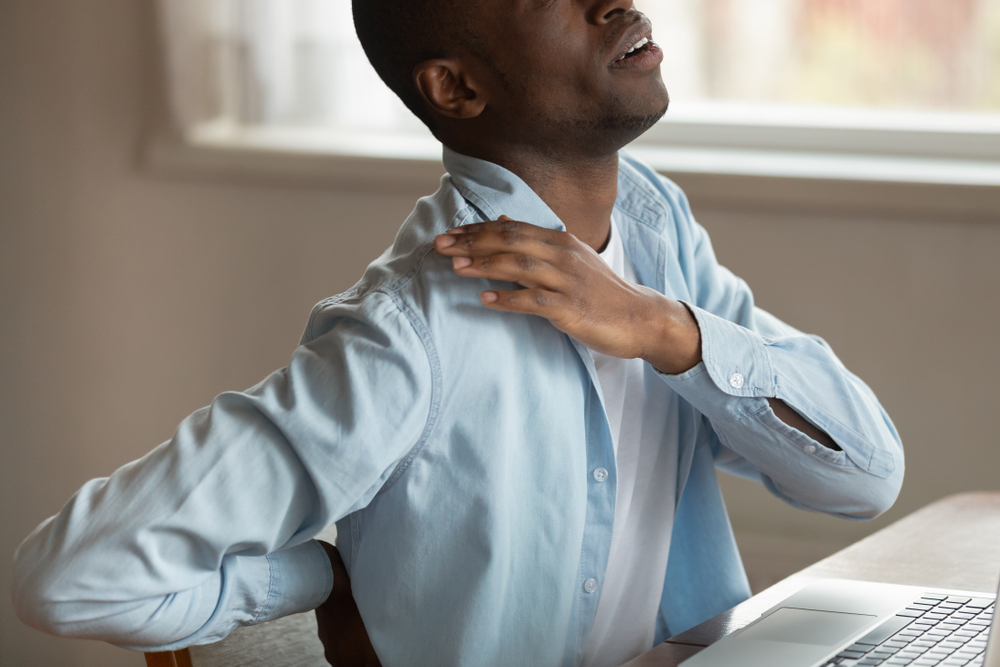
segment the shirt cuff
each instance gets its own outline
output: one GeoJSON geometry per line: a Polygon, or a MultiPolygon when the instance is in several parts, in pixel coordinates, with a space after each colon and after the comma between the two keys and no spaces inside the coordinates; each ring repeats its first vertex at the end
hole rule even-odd
{"type": "Polygon", "coordinates": [[[665,382],[703,414],[715,421],[735,422],[763,409],[766,404],[766,398],[775,396],[776,384],[764,338],[750,330],[689,304],[685,304],[691,310],[700,328],[702,344],[702,362],[686,372],[675,375],[660,374],[665,382]]]}
{"type": "Polygon", "coordinates": [[[720,388],[712,378],[704,361],[682,374],[674,375],[660,374],[662,378],[673,390],[714,423],[733,423],[741,421],[748,416],[761,411],[768,405],[765,397],[754,397],[734,396],[720,388]]]}
{"type": "Polygon", "coordinates": [[[333,570],[325,550],[315,539],[299,545],[272,553],[267,556],[269,567],[269,588],[267,601],[253,623],[256,624],[315,609],[329,598],[333,585],[333,570]]]}

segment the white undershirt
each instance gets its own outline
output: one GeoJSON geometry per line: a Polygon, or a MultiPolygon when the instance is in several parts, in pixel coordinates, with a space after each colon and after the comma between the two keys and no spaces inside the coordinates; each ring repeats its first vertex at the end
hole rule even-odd
{"type": "MultiPolygon", "coordinates": [[[[618,477],[615,514],[609,561],[593,628],[582,663],[583,667],[603,667],[621,664],[652,648],[669,549],[675,502],[677,455],[676,425],[667,422],[662,416],[671,414],[671,402],[677,400],[676,394],[639,359],[626,360],[593,352],[594,359],[615,449],[618,477]]],[[[637,282],[632,266],[626,255],[617,227],[612,219],[610,242],[601,256],[617,275],[631,282],[637,282]]]]}

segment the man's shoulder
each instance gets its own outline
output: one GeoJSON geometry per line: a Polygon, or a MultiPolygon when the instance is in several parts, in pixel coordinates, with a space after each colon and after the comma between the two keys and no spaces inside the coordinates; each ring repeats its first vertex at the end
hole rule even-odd
{"type": "Polygon", "coordinates": [[[396,327],[400,320],[422,320],[426,305],[426,292],[433,283],[456,279],[445,260],[434,252],[433,238],[454,227],[479,221],[475,209],[461,195],[445,174],[438,192],[420,199],[402,224],[391,246],[369,264],[359,281],[346,291],[324,299],[314,306],[302,339],[303,343],[325,333],[345,319],[358,320],[375,327],[396,327]]]}

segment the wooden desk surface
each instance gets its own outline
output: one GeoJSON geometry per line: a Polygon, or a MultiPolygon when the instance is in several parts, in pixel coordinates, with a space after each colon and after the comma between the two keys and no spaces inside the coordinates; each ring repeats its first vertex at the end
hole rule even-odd
{"type": "Polygon", "coordinates": [[[627,663],[622,667],[673,667],[724,636],[747,625],[776,603],[815,579],[838,578],[967,590],[994,594],[1000,577],[1000,493],[967,493],[940,500],[894,523],[849,547],[783,580],[730,610],[669,640],[651,651],[627,663]]]}

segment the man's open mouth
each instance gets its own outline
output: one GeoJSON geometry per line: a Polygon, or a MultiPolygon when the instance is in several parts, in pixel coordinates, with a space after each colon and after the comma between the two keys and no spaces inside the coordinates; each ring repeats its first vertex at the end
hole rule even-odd
{"type": "Polygon", "coordinates": [[[633,57],[647,51],[652,43],[651,39],[643,37],[630,48],[617,62],[633,57]]]}

